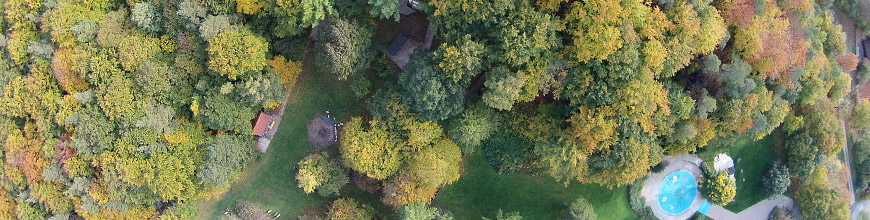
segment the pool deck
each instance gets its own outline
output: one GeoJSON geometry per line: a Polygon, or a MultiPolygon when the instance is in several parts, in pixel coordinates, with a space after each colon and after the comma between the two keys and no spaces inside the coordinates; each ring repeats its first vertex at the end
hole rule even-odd
{"type": "Polygon", "coordinates": [[[670,156],[666,156],[664,159],[668,164],[662,172],[658,173],[651,173],[643,183],[642,195],[646,198],[646,202],[652,209],[656,218],[663,220],[681,220],[690,218],[699,208],[702,200],[699,193],[697,193],[691,206],[686,210],[680,214],[674,215],[666,213],[660,206],[658,201],[658,191],[664,179],[670,174],[676,171],[686,171],[690,173],[696,178],[702,176],[702,172],[699,166],[702,161],[701,159],[694,155],[684,154],[686,155],[670,156]]]}
{"type": "MultiPolygon", "coordinates": [[[[656,173],[651,173],[643,183],[642,195],[646,198],[646,204],[650,206],[654,214],[658,219],[665,220],[682,220],[691,218],[697,212],[701,205],[703,200],[700,193],[697,194],[692,205],[686,210],[680,214],[674,215],[666,213],[660,206],[658,200],[658,191],[663,180],[673,172],[682,170],[690,173],[697,178],[703,175],[699,165],[704,161],[695,155],[685,154],[674,156],[667,156],[662,160],[668,164],[662,172],[656,173]]],[[[799,215],[799,209],[791,198],[784,196],[778,196],[778,197],[766,199],[738,213],[731,212],[718,205],[711,205],[705,215],[716,220],[729,220],[733,219],[748,220],[766,220],[770,211],[777,206],[788,208],[799,215]]]]}

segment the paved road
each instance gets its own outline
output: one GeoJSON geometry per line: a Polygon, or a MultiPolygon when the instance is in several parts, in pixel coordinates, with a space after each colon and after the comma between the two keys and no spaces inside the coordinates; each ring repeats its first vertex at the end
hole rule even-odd
{"type": "MultiPolygon", "coordinates": [[[[851,199],[850,204],[855,204],[855,194],[851,172],[852,170],[850,161],[851,155],[849,149],[849,147],[848,138],[845,139],[843,149],[846,166],[847,169],[850,173],[848,183],[849,190],[851,194],[851,199]]],[[[847,137],[846,130],[845,121],[841,119],[841,125],[843,129],[844,137],[847,137]]]]}
{"type": "Polygon", "coordinates": [[[798,210],[794,202],[791,198],[784,196],[780,196],[776,198],[764,200],[738,213],[734,213],[720,206],[711,206],[706,215],[712,219],[721,220],[730,220],[734,219],[747,220],[767,220],[770,212],[777,206],[790,208],[793,210],[798,210]]]}
{"type": "Polygon", "coordinates": [[[860,213],[864,210],[870,210],[870,201],[866,200],[855,203],[854,202],[851,206],[851,220],[859,220],[860,213]]]}

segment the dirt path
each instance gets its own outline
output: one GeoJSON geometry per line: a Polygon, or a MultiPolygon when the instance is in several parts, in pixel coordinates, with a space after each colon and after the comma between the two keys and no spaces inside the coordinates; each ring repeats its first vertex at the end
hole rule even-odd
{"type": "Polygon", "coordinates": [[[285,94],[285,98],[283,101],[276,109],[269,112],[271,115],[271,121],[274,121],[274,124],[271,129],[267,130],[268,134],[262,137],[258,138],[257,143],[257,150],[262,153],[265,153],[270,145],[272,137],[278,132],[278,128],[280,128],[281,119],[283,118],[283,114],[285,110],[286,105],[289,100],[290,96],[293,86],[291,86],[286,89],[285,94]]]}

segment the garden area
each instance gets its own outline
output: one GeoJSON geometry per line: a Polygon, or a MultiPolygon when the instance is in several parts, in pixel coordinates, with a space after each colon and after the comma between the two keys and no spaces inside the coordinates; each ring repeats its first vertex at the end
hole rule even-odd
{"type": "Polygon", "coordinates": [[[777,130],[760,140],[753,140],[749,138],[741,138],[733,143],[731,146],[707,146],[710,148],[704,148],[699,152],[698,156],[705,161],[713,161],[716,155],[722,153],[728,154],[735,161],[735,176],[737,180],[737,193],[735,197],[735,201],[725,206],[727,210],[737,213],[767,198],[763,190],[763,178],[777,158],[775,151],[776,147],[775,144],[777,138],[781,138],[781,133],[777,130]]]}

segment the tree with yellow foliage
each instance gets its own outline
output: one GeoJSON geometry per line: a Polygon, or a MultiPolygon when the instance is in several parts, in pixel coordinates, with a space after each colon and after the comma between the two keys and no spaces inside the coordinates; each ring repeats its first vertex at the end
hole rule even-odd
{"type": "Polygon", "coordinates": [[[296,175],[298,183],[298,187],[302,188],[305,193],[311,193],[315,191],[322,196],[338,195],[340,188],[349,182],[347,170],[342,167],[336,160],[330,159],[328,153],[322,152],[320,153],[314,153],[305,157],[298,163],[299,171],[296,175]]]}
{"type": "Polygon", "coordinates": [[[237,31],[226,31],[208,40],[208,45],[207,49],[209,57],[209,63],[208,67],[222,76],[225,76],[231,80],[235,80],[239,76],[245,75],[249,72],[260,71],[267,64],[266,55],[269,45],[263,38],[245,30],[239,30],[237,31]]]}
{"type": "Polygon", "coordinates": [[[413,159],[409,163],[408,170],[385,183],[384,190],[384,203],[396,207],[416,202],[427,203],[432,199],[439,188],[443,186],[448,185],[458,180],[460,176],[460,166],[462,159],[462,154],[458,145],[445,138],[415,154],[413,159]]]}
{"type": "Polygon", "coordinates": [[[273,59],[268,61],[270,66],[281,79],[285,88],[288,88],[294,85],[302,71],[302,63],[288,59],[281,55],[273,56],[273,59]]]}
{"type": "Polygon", "coordinates": [[[736,195],[736,180],[732,178],[725,172],[720,172],[712,176],[706,178],[702,183],[700,187],[702,192],[702,196],[715,205],[724,206],[732,201],[736,195]]]}

